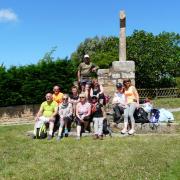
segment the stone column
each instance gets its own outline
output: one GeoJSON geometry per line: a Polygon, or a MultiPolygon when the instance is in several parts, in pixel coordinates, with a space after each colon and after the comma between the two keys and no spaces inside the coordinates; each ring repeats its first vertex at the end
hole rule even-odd
{"type": "Polygon", "coordinates": [[[119,61],[126,61],[126,18],[125,11],[123,10],[121,11],[120,12],[120,31],[119,46],[119,61]]]}

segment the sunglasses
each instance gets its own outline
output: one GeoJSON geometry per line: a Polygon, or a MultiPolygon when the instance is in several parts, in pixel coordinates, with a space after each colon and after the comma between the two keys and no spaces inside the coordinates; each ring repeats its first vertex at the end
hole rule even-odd
{"type": "Polygon", "coordinates": [[[63,100],[68,100],[68,98],[63,98],[63,100]]]}
{"type": "Polygon", "coordinates": [[[86,98],[84,97],[79,97],[82,98],[86,98]]]}

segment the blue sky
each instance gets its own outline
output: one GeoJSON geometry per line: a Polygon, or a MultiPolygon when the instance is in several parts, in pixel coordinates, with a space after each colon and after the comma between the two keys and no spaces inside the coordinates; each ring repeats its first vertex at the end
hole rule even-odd
{"type": "Polygon", "coordinates": [[[180,0],[109,0],[33,0],[0,0],[0,64],[3,63],[8,69],[12,64],[17,66],[37,63],[39,59],[43,57],[46,52],[50,51],[52,47],[57,46],[57,50],[54,54],[55,58],[59,57],[61,58],[70,57],[71,53],[75,51],[77,47],[85,38],[97,36],[109,36],[111,35],[118,36],[119,32],[119,11],[123,9],[125,10],[127,17],[127,35],[131,35],[135,29],[142,30],[156,34],[158,34],[163,31],[180,33],[180,0]]]}

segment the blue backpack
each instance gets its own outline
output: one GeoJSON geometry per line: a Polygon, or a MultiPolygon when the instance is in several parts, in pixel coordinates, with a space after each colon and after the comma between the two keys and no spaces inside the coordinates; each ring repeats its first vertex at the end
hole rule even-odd
{"type": "Polygon", "coordinates": [[[160,111],[157,109],[152,109],[150,113],[150,117],[149,122],[150,122],[150,126],[153,130],[156,126],[156,129],[159,124],[160,111]]]}

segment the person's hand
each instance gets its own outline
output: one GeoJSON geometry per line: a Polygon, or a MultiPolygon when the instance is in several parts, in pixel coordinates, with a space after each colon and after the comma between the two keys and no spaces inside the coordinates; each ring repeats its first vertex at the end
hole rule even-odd
{"type": "Polygon", "coordinates": [[[139,103],[136,103],[136,108],[138,109],[140,107],[139,103]]]}

